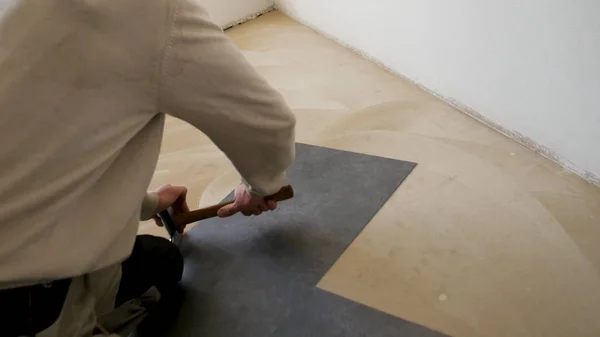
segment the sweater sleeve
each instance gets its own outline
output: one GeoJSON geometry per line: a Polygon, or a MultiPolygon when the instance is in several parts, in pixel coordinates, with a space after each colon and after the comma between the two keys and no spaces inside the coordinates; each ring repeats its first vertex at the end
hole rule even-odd
{"type": "Polygon", "coordinates": [[[219,26],[211,22],[197,0],[180,0],[173,18],[171,30],[160,73],[159,100],[159,110],[188,122],[206,134],[228,157],[242,177],[243,181],[254,195],[267,195],[275,192],[284,185],[284,173],[295,158],[295,117],[279,93],[268,84],[248,62],[219,26]]]}
{"type": "Polygon", "coordinates": [[[143,200],[141,210],[140,220],[145,221],[150,219],[156,214],[156,210],[158,205],[158,194],[154,192],[147,192],[143,200]]]}

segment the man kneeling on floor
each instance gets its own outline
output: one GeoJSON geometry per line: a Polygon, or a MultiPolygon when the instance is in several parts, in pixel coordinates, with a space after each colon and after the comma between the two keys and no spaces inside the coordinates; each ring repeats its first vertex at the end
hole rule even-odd
{"type": "Polygon", "coordinates": [[[139,324],[138,334],[149,330],[151,336],[160,336],[160,330],[151,323],[165,321],[180,296],[176,286],[182,276],[183,262],[179,250],[166,239],[137,235],[139,220],[149,220],[162,210],[173,207],[175,213],[188,211],[185,187],[164,186],[155,191],[147,192],[158,158],[166,113],[189,123],[205,133],[227,156],[243,178],[233,204],[221,210],[219,215],[224,217],[240,212],[251,215],[274,209],[276,204],[265,202],[264,197],[277,191],[284,185],[284,172],[294,159],[294,136],[295,118],[280,96],[250,65],[218,26],[210,22],[197,0],[70,0],[0,0],[0,195],[0,308],[0,337],[29,336],[52,337],[126,336],[139,324]]]}

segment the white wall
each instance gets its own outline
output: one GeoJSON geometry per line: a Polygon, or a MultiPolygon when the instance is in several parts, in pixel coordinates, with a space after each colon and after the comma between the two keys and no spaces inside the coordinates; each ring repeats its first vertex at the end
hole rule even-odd
{"type": "Polygon", "coordinates": [[[201,0],[201,3],[208,12],[212,21],[222,26],[226,26],[231,23],[261,11],[273,4],[273,0],[201,0]]]}
{"type": "Polygon", "coordinates": [[[386,66],[446,98],[474,110],[494,123],[523,135],[554,152],[565,165],[592,180],[600,176],[600,0],[361,0],[276,0],[277,5],[293,17],[373,57],[386,66]]]}

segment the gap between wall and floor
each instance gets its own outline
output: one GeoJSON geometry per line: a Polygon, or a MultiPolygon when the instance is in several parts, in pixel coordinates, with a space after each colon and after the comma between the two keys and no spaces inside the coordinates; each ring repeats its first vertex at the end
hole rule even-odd
{"type": "Polygon", "coordinates": [[[255,19],[265,14],[275,10],[277,9],[275,4],[273,4],[257,12],[248,15],[242,18],[227,23],[222,26],[223,30],[226,30],[234,27],[244,23],[255,19]]]}
{"type": "Polygon", "coordinates": [[[448,104],[464,114],[474,119],[495,131],[503,135],[562,167],[566,170],[579,176],[587,182],[596,186],[600,187],[600,177],[592,173],[578,167],[566,159],[550,149],[538,143],[532,139],[520,133],[504,127],[492,121],[473,109],[453,99],[447,97],[430,89],[411,79],[391,69],[369,53],[352,46],[321,30],[307,22],[278,7],[275,3],[262,10],[223,25],[223,29],[226,30],[257,18],[265,14],[275,10],[279,10],[291,18],[318,33],[371,61],[387,71],[410,82],[448,104]]]}

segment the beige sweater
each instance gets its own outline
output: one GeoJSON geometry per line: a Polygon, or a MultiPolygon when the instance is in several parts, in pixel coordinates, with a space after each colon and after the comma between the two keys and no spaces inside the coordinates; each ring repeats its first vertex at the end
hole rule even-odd
{"type": "Polygon", "coordinates": [[[188,122],[207,134],[230,159],[255,194],[275,193],[283,184],[284,171],[294,159],[294,117],[280,96],[255,71],[217,25],[213,24],[195,0],[0,0],[0,278],[0,289],[87,273],[121,261],[130,254],[140,218],[149,219],[156,206],[156,199],[145,194],[157,162],[166,113],[188,122]]]}

